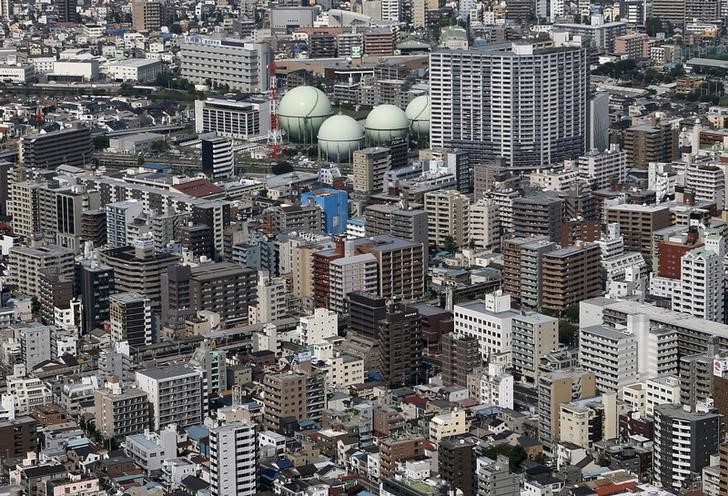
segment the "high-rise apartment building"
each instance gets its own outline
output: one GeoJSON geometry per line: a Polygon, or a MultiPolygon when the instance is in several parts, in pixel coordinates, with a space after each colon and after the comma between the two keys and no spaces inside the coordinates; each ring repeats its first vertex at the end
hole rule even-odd
{"type": "Polygon", "coordinates": [[[477,339],[471,336],[460,335],[452,332],[444,335],[440,338],[441,350],[442,376],[443,385],[448,386],[454,385],[463,387],[467,386],[467,376],[481,365],[478,343],[477,339]]]}
{"type": "Polygon", "coordinates": [[[555,242],[559,241],[564,214],[564,199],[554,192],[544,192],[534,195],[530,195],[514,199],[512,204],[513,214],[512,213],[514,236],[517,237],[547,236],[549,240],[555,242]]]}
{"type": "Polygon", "coordinates": [[[70,308],[71,302],[74,296],[74,280],[59,273],[57,266],[45,269],[38,270],[38,279],[40,292],[37,296],[40,306],[40,316],[43,323],[51,325],[55,324],[55,315],[56,309],[61,309],[66,310],[70,308]]]}
{"type": "Polygon", "coordinates": [[[618,223],[620,227],[620,232],[624,239],[624,248],[629,251],[640,252],[649,261],[652,256],[652,246],[653,232],[673,224],[669,207],[663,204],[653,205],[629,204],[607,206],[606,213],[607,223],[618,223]]]}
{"type": "Polygon", "coordinates": [[[35,181],[22,181],[13,183],[9,186],[9,195],[7,203],[7,212],[12,218],[13,232],[29,241],[33,235],[41,231],[39,215],[39,191],[43,184],[35,181]]]}
{"type": "Polygon", "coordinates": [[[80,291],[83,332],[88,333],[97,328],[105,321],[109,320],[109,297],[114,289],[114,270],[109,266],[92,261],[81,262],[79,269],[80,291]]]}
{"type": "Polygon", "coordinates": [[[37,433],[38,421],[34,418],[30,416],[19,416],[13,419],[5,420],[0,421],[0,451],[8,458],[22,458],[37,447],[37,433]]]}
{"type": "Polygon", "coordinates": [[[228,178],[234,175],[235,158],[233,148],[233,141],[227,138],[215,138],[211,139],[201,139],[202,155],[202,170],[206,175],[212,179],[223,179],[228,178]]]}
{"type": "Polygon", "coordinates": [[[624,145],[628,163],[633,166],[647,169],[649,162],[670,162],[679,158],[679,130],[668,123],[662,124],[644,124],[633,126],[625,131],[624,145]]]}
{"type": "Polygon", "coordinates": [[[258,449],[256,424],[250,424],[238,422],[232,422],[221,426],[210,429],[209,435],[210,447],[210,495],[215,496],[224,496],[228,495],[251,496],[257,494],[257,477],[258,449]]]}
{"type": "Polygon", "coordinates": [[[186,319],[196,315],[198,311],[205,310],[215,312],[220,316],[223,326],[230,327],[248,323],[250,307],[256,304],[257,271],[231,262],[201,264],[194,267],[186,265],[171,265],[160,275],[161,285],[161,320],[163,324],[173,328],[179,328],[183,326],[186,319]]]}
{"type": "Polygon", "coordinates": [[[438,446],[438,471],[441,477],[455,488],[463,492],[463,494],[477,494],[476,459],[476,444],[473,440],[466,437],[456,436],[452,436],[441,440],[438,446]]]}
{"type": "Polygon", "coordinates": [[[428,237],[430,246],[441,248],[446,245],[446,240],[451,238],[457,248],[467,245],[469,238],[468,230],[469,226],[469,213],[470,199],[466,195],[454,190],[437,190],[425,193],[425,207],[428,217],[428,237]]]}
{"type": "Polygon", "coordinates": [[[112,294],[109,298],[109,309],[111,328],[111,339],[116,342],[127,341],[133,348],[152,344],[152,332],[151,309],[149,299],[140,293],[128,292],[112,294]]]}
{"type": "Polygon", "coordinates": [[[468,230],[470,241],[475,248],[486,249],[494,249],[500,247],[501,241],[501,226],[498,206],[493,199],[481,199],[469,206],[469,223],[468,230]]]}
{"type": "Polygon", "coordinates": [[[720,435],[720,415],[716,413],[696,412],[687,411],[680,405],[664,405],[655,406],[653,460],[653,481],[659,486],[667,490],[680,491],[693,474],[700,474],[703,468],[710,465],[711,455],[719,454],[720,435]]]}
{"type": "Polygon", "coordinates": [[[597,388],[604,393],[615,393],[625,386],[634,383],[638,374],[637,338],[634,334],[625,332],[605,326],[582,327],[579,332],[579,362],[583,368],[594,373],[597,388]]]}
{"type": "Polygon", "coordinates": [[[256,289],[256,294],[257,302],[253,305],[249,306],[249,323],[254,324],[274,321],[282,318],[289,314],[289,302],[286,278],[271,278],[265,270],[258,273],[258,281],[256,289]]]}
{"type": "Polygon", "coordinates": [[[532,384],[536,384],[539,372],[540,361],[543,356],[557,349],[559,335],[557,318],[537,313],[522,313],[513,317],[511,321],[512,364],[514,371],[519,373],[523,382],[532,384]]]}
{"type": "Polygon", "coordinates": [[[712,251],[702,248],[696,248],[684,254],[681,259],[681,267],[680,282],[672,293],[672,310],[711,321],[720,322],[725,322],[724,302],[725,294],[725,288],[724,269],[722,257],[712,251]]]}
{"type": "Polygon", "coordinates": [[[267,104],[252,102],[241,102],[233,100],[227,100],[212,98],[195,101],[195,130],[198,134],[207,133],[215,133],[219,136],[241,140],[248,140],[253,137],[264,135],[270,127],[269,110],[267,104]]]}
{"type": "Polygon", "coordinates": [[[78,15],[76,10],[77,6],[77,0],[60,0],[55,4],[57,11],[58,17],[58,21],[62,23],[78,23],[78,15]]]}
{"type": "Polygon", "coordinates": [[[584,155],[581,155],[577,160],[579,177],[585,180],[595,189],[604,189],[609,187],[613,184],[620,184],[624,182],[626,171],[627,156],[625,152],[620,150],[618,145],[612,145],[609,149],[602,152],[593,150],[584,155]]]}
{"type": "Polygon", "coordinates": [[[308,374],[300,373],[270,373],[265,375],[263,379],[264,402],[265,406],[263,421],[265,425],[272,429],[280,429],[284,427],[282,422],[287,421],[291,418],[295,421],[308,419],[320,422],[325,401],[324,380],[324,375],[315,371],[308,374]]]}
{"type": "Polygon", "coordinates": [[[560,311],[584,299],[590,298],[599,294],[601,290],[599,277],[600,257],[600,250],[598,245],[591,243],[580,243],[576,245],[548,252],[543,255],[541,284],[543,293],[541,307],[553,310],[560,311]]]}
{"type": "Polygon", "coordinates": [[[724,208],[726,195],[725,186],[725,176],[723,167],[712,165],[688,165],[685,180],[685,187],[691,189],[694,193],[696,201],[700,201],[715,202],[718,209],[721,210],[724,208]]]}
{"type": "Polygon", "coordinates": [[[33,247],[17,245],[10,249],[7,266],[9,271],[8,283],[17,287],[18,291],[28,295],[36,296],[40,294],[40,271],[44,269],[55,269],[58,276],[73,280],[74,254],[72,250],[52,245],[33,247]]]}
{"type": "Polygon", "coordinates": [[[511,296],[515,302],[522,302],[525,296],[527,306],[533,308],[540,306],[541,300],[541,288],[539,281],[542,264],[542,254],[557,249],[557,244],[549,241],[545,235],[531,238],[519,238],[505,239],[502,244],[502,249],[504,262],[502,290],[511,296]]]}
{"type": "Polygon", "coordinates": [[[496,461],[486,457],[479,457],[477,460],[477,466],[476,470],[478,482],[478,495],[492,495],[497,494],[500,496],[518,496],[520,493],[520,479],[519,475],[511,472],[509,466],[509,458],[499,454],[496,461]]]}
{"type": "Polygon", "coordinates": [[[20,345],[20,356],[27,371],[31,371],[37,365],[53,358],[51,346],[52,335],[59,330],[54,326],[47,326],[36,322],[32,322],[27,324],[17,324],[14,330],[14,332],[20,345]]]}
{"type": "Polygon", "coordinates": [[[384,181],[384,176],[391,166],[391,156],[389,148],[381,147],[372,147],[353,152],[352,159],[353,182],[354,192],[366,196],[372,194],[378,194],[383,191],[384,181]]]}
{"type": "Polygon", "coordinates": [[[387,304],[386,314],[384,318],[378,322],[377,331],[377,340],[379,347],[379,356],[380,372],[385,383],[392,385],[411,385],[418,384],[422,350],[421,333],[421,318],[415,307],[403,304],[387,304]]]}
{"type": "Polygon", "coordinates": [[[554,47],[551,42],[533,43],[493,44],[483,48],[464,50],[438,51],[430,55],[431,112],[430,141],[432,148],[460,148],[471,153],[471,158],[489,161],[503,156],[512,168],[534,168],[577,157],[585,152],[589,79],[589,64],[586,47],[554,47]]]}
{"type": "Polygon", "coordinates": [[[154,253],[153,240],[139,240],[132,246],[104,250],[100,252],[99,258],[102,263],[112,268],[114,272],[114,288],[120,292],[138,292],[148,297],[153,311],[159,311],[161,304],[161,294],[162,290],[161,279],[162,274],[166,273],[168,267],[180,261],[176,255],[169,253],[154,253]]]}
{"type": "Polygon", "coordinates": [[[135,218],[141,216],[144,210],[143,203],[137,200],[130,200],[118,202],[110,203],[106,205],[106,237],[108,246],[112,248],[119,248],[131,245],[132,241],[129,231],[129,227],[135,218]]]}
{"type": "Polygon", "coordinates": [[[161,27],[167,24],[169,20],[167,3],[162,0],[134,0],[131,5],[132,15],[132,25],[135,30],[140,31],[160,31],[161,27]]]}
{"type": "Polygon", "coordinates": [[[97,431],[106,439],[124,437],[131,434],[138,434],[150,428],[151,408],[146,392],[139,389],[131,388],[124,390],[118,378],[112,377],[107,384],[107,388],[94,391],[94,402],[96,426],[97,431]]]}
{"type": "Polygon", "coordinates": [[[371,339],[376,339],[378,322],[386,317],[386,299],[382,298],[370,293],[358,292],[349,294],[350,330],[355,333],[371,339]]]}
{"type": "Polygon", "coordinates": [[[404,208],[397,205],[381,204],[367,206],[364,211],[365,223],[365,233],[367,237],[371,237],[386,234],[399,238],[417,243],[421,243],[426,246],[428,242],[428,219],[427,212],[420,208],[404,208]]]}
{"type": "Polygon", "coordinates": [[[202,422],[203,393],[201,372],[190,367],[178,365],[172,365],[136,371],[136,381],[139,389],[145,392],[152,407],[152,427],[156,432],[170,424],[175,424],[180,427],[198,424],[202,422]]]}
{"type": "Polygon", "coordinates": [[[334,235],[345,234],[347,226],[349,210],[348,199],[348,193],[343,190],[328,188],[323,188],[301,194],[301,205],[307,205],[314,204],[320,208],[323,214],[323,229],[327,234],[334,235]]]}
{"type": "Polygon", "coordinates": [[[539,439],[547,449],[553,449],[554,444],[559,441],[560,431],[560,405],[577,400],[591,398],[596,395],[595,375],[591,372],[579,369],[565,369],[541,374],[538,378],[537,391],[538,395],[539,439]]]}
{"type": "MultiPolygon", "coordinates": [[[[60,165],[69,165],[82,168],[91,165],[92,151],[90,128],[80,127],[75,129],[67,129],[41,134],[37,134],[21,138],[19,145],[19,159],[26,168],[41,168],[54,169],[60,165]]],[[[75,0],[65,0],[73,3],[75,12],[75,0]]]]}

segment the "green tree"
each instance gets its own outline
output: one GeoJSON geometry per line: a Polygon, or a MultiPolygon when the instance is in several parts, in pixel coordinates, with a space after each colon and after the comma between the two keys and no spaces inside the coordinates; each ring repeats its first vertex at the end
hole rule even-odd
{"type": "Polygon", "coordinates": [[[570,347],[574,347],[578,345],[578,333],[579,329],[577,325],[575,325],[570,322],[566,320],[560,319],[559,322],[559,342],[560,342],[570,347]]]}
{"type": "Polygon", "coordinates": [[[93,143],[95,150],[103,150],[109,147],[109,140],[108,136],[104,135],[100,135],[93,138],[93,143]]]}
{"type": "Polygon", "coordinates": [[[277,163],[272,166],[272,174],[279,175],[291,172],[295,170],[292,164],[286,161],[282,161],[277,163]]]}
{"type": "Polygon", "coordinates": [[[511,472],[516,472],[520,470],[522,462],[528,457],[524,449],[521,445],[512,446],[507,444],[499,444],[501,445],[494,446],[483,451],[483,455],[494,460],[497,459],[498,455],[503,455],[509,458],[509,468],[511,472]]]}
{"type": "Polygon", "coordinates": [[[158,140],[160,141],[155,141],[151,146],[151,151],[158,154],[166,151],[170,148],[169,147],[168,143],[164,140],[158,140]]]}
{"type": "Polygon", "coordinates": [[[657,33],[661,31],[662,27],[662,24],[659,18],[655,17],[649,17],[646,21],[646,32],[650,37],[654,37],[657,33]]]}
{"type": "Polygon", "coordinates": [[[443,244],[443,249],[448,252],[450,253],[454,253],[456,249],[456,246],[455,241],[452,235],[449,235],[445,237],[443,244]]]}

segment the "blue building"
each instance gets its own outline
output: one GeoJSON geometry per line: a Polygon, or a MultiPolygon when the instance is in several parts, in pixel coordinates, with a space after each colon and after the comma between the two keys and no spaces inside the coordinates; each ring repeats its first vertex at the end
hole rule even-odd
{"type": "Polygon", "coordinates": [[[301,204],[306,205],[312,201],[322,209],[324,213],[324,229],[326,233],[332,235],[345,234],[347,231],[348,215],[349,211],[348,202],[348,192],[341,190],[327,188],[301,194],[301,204]]]}

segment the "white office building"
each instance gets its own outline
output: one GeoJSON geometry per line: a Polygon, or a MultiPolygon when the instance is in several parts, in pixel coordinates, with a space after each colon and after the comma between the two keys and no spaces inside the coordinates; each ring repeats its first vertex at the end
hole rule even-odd
{"type": "Polygon", "coordinates": [[[468,151],[474,160],[491,160],[501,155],[512,167],[535,168],[559,162],[584,154],[587,119],[589,68],[587,49],[573,46],[554,47],[551,41],[529,43],[495,44],[468,50],[446,50],[432,53],[430,57],[430,88],[431,110],[430,141],[432,148],[460,148],[468,151]]]}
{"type": "Polygon", "coordinates": [[[710,321],[724,322],[724,290],[725,286],[723,262],[720,256],[715,253],[704,248],[698,248],[685,253],[681,260],[681,271],[680,284],[676,287],[672,297],[672,307],[674,311],[687,314],[710,321]]]}
{"type": "Polygon", "coordinates": [[[269,89],[269,79],[268,68],[273,59],[273,54],[269,44],[236,39],[220,39],[196,36],[186,36],[180,46],[179,58],[180,62],[181,77],[186,79],[196,84],[204,85],[209,83],[215,86],[227,86],[231,90],[235,90],[254,93],[264,92],[269,89]]]}
{"type": "Polygon", "coordinates": [[[579,338],[579,362],[583,368],[594,373],[596,381],[596,387],[602,392],[617,392],[623,387],[633,383],[637,378],[637,340],[635,335],[604,326],[599,325],[580,329],[579,338]]]}
{"type": "Polygon", "coordinates": [[[209,430],[210,456],[210,495],[215,496],[225,496],[229,495],[250,496],[257,494],[257,436],[255,424],[250,424],[238,422],[233,422],[209,430]]]}
{"type": "Polygon", "coordinates": [[[658,326],[653,326],[650,322],[649,317],[643,314],[627,315],[627,331],[635,335],[638,345],[638,376],[642,380],[659,376],[674,375],[678,374],[678,335],[676,330],[658,326]]]}
{"type": "Polygon", "coordinates": [[[656,377],[649,379],[645,382],[645,414],[650,417],[654,417],[654,410],[656,406],[664,404],[672,405],[680,403],[680,379],[676,376],[668,375],[656,377]]]}
{"type": "Polygon", "coordinates": [[[328,338],[338,336],[338,315],[336,312],[322,308],[315,308],[313,315],[301,317],[299,322],[298,331],[300,334],[301,343],[308,346],[323,342],[328,338]]]}
{"type": "Polygon", "coordinates": [[[506,372],[505,368],[502,364],[494,363],[489,363],[487,372],[482,375],[480,381],[480,403],[487,405],[494,405],[503,408],[513,409],[513,393],[514,379],[512,375],[506,372]]]}
{"type": "Polygon", "coordinates": [[[124,443],[124,451],[128,457],[132,458],[134,462],[148,473],[161,470],[164,461],[177,457],[177,435],[175,425],[170,425],[160,431],[159,433],[146,431],[142,433],[127,436],[124,443]]]}
{"type": "Polygon", "coordinates": [[[215,133],[220,136],[241,140],[247,140],[267,136],[270,129],[270,111],[268,102],[243,102],[211,98],[195,101],[195,132],[199,134],[208,133],[215,133]]]}
{"type": "Polygon", "coordinates": [[[511,351],[512,343],[512,319],[519,314],[511,309],[510,295],[499,292],[486,295],[485,300],[472,301],[454,306],[454,332],[459,335],[473,337],[478,340],[481,357],[485,361],[490,361],[491,356],[511,351]]]}

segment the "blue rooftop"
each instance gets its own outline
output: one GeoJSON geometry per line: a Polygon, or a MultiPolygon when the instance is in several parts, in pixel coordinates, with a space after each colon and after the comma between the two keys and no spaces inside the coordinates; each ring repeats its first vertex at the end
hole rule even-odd
{"type": "Polygon", "coordinates": [[[189,426],[185,428],[185,432],[187,433],[188,437],[194,440],[199,440],[209,436],[209,431],[208,426],[201,425],[195,425],[189,426]]]}

